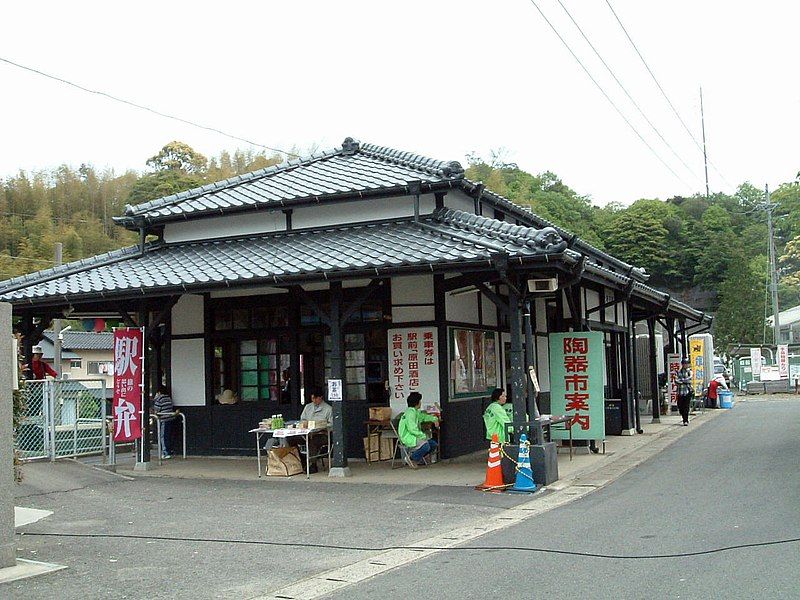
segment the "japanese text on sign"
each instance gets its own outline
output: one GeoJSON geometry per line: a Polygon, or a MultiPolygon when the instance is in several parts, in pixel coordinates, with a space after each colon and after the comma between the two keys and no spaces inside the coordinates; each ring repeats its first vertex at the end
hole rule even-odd
{"type": "MultiPolygon", "coordinates": [[[[574,332],[550,334],[550,365],[551,405],[553,414],[564,414],[571,417],[570,424],[574,439],[601,439],[605,434],[603,376],[605,370],[604,361],[604,343],[603,334],[599,332],[574,332]]],[[[568,432],[552,430],[553,439],[562,439],[568,436],[568,432]]]]}
{"type": "Polygon", "coordinates": [[[389,330],[388,334],[389,384],[391,388],[391,405],[398,410],[407,408],[406,399],[409,393],[416,391],[421,392],[426,400],[438,401],[438,379],[437,340],[436,329],[432,327],[421,327],[389,330]]]}
{"type": "Polygon", "coordinates": [[[143,353],[144,340],[143,329],[137,328],[120,328],[114,330],[114,389],[112,415],[114,426],[114,441],[119,442],[125,442],[140,438],[142,434],[141,424],[143,353]]]}

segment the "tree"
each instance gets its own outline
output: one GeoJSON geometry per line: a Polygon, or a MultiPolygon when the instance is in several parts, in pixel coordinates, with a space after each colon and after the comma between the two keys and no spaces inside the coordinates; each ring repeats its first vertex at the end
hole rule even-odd
{"type": "Polygon", "coordinates": [[[720,305],[715,317],[715,335],[716,345],[726,352],[735,344],[759,344],[763,342],[765,319],[765,280],[767,269],[766,257],[760,256],[748,261],[744,257],[732,263],[719,290],[720,305]]]}
{"type": "Polygon", "coordinates": [[[164,146],[157,154],[146,161],[146,164],[156,171],[180,171],[184,173],[195,174],[201,175],[205,170],[208,162],[205,156],[196,151],[187,144],[179,141],[172,141],[164,146]]]}

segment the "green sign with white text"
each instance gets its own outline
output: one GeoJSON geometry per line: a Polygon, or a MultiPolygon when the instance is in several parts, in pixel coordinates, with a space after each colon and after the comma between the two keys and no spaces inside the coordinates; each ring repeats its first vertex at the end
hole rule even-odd
{"type": "MultiPolygon", "coordinates": [[[[549,334],[551,409],[552,415],[571,415],[572,437],[578,439],[599,440],[605,437],[604,375],[605,367],[604,334],[600,332],[570,332],[549,334]]],[[[569,431],[552,429],[552,439],[569,439],[569,431]]]]}

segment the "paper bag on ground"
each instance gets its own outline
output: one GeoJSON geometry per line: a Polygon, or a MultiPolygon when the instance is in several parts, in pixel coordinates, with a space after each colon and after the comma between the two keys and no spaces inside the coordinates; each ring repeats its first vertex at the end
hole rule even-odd
{"type": "Polygon", "coordinates": [[[267,476],[279,476],[286,477],[302,473],[304,470],[300,459],[298,447],[290,446],[288,447],[280,447],[270,449],[268,457],[267,476]]]}

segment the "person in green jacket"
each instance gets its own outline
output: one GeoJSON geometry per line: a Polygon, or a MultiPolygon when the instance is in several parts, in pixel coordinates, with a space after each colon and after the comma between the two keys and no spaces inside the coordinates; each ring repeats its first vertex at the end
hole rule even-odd
{"type": "Polygon", "coordinates": [[[420,410],[422,395],[418,392],[411,392],[407,399],[408,408],[403,414],[399,422],[398,431],[399,440],[405,447],[413,450],[406,454],[406,463],[412,468],[416,468],[425,456],[437,449],[437,442],[432,439],[428,439],[426,435],[421,429],[421,424],[425,422],[439,423],[437,418],[420,410]]]}
{"type": "Polygon", "coordinates": [[[498,434],[498,440],[502,443],[506,442],[506,425],[512,421],[511,417],[504,407],[507,399],[505,390],[498,388],[492,392],[491,397],[492,402],[488,406],[485,411],[483,417],[486,429],[486,439],[491,440],[494,433],[498,434]]]}

